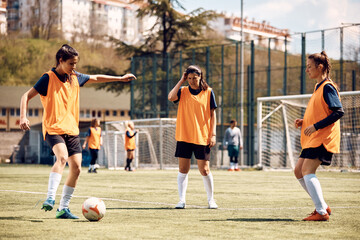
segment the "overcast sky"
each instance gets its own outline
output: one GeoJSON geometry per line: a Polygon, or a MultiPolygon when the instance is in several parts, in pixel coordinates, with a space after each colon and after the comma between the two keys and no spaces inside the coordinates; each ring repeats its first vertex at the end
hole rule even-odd
{"type": "MultiPolygon", "coordinates": [[[[293,34],[296,33],[333,28],[340,27],[342,23],[360,23],[360,0],[243,0],[243,10],[244,16],[251,20],[253,19],[257,22],[267,21],[272,26],[281,29],[288,29],[293,36],[292,51],[297,52],[301,51],[300,35],[293,34]]],[[[215,10],[218,12],[225,12],[230,15],[233,14],[240,17],[241,8],[240,4],[241,0],[180,0],[188,12],[200,7],[209,10],[215,10]]],[[[340,34],[340,30],[336,31],[326,31],[325,35],[326,41],[326,52],[331,53],[334,58],[339,58],[340,34]]],[[[348,44],[353,44],[360,45],[360,26],[356,27],[346,28],[344,32],[344,50],[348,44]]],[[[307,41],[306,43],[307,51],[321,51],[321,32],[307,35],[307,41]]]]}

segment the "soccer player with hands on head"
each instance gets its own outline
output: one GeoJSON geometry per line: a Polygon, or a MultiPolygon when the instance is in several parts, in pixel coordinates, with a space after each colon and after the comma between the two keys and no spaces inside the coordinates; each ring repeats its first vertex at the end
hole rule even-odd
{"type": "Polygon", "coordinates": [[[337,87],[335,83],[330,78],[330,74],[331,66],[330,61],[326,53],[323,51],[320,53],[314,53],[308,57],[306,71],[310,78],[317,81],[314,91],[307,106],[303,119],[296,119],[294,123],[296,128],[301,127],[301,142],[302,150],[294,171],[296,177],[304,189],[310,196],[315,206],[315,211],[302,220],[306,221],[328,221],[331,210],[324,200],[320,183],[315,174],[317,169],[321,165],[330,165],[332,157],[334,153],[339,153],[340,149],[340,119],[344,114],[337,87]]]}
{"type": "Polygon", "coordinates": [[[175,208],[180,209],[184,209],[186,205],[185,199],[188,182],[188,173],[190,169],[191,159],[192,153],[194,153],[200,173],[203,177],[204,186],[207,193],[208,207],[211,209],[219,208],[214,199],[214,186],[212,173],[210,171],[210,150],[216,143],[216,119],[215,110],[217,107],[213,90],[208,85],[205,80],[202,70],[197,66],[192,65],[187,68],[179,81],[171,91],[168,96],[169,101],[178,102],[178,108],[176,126],[176,132],[175,137],[177,142],[175,156],[179,161],[179,170],[177,179],[179,196],[180,200],[175,208]],[[188,86],[180,87],[187,82],[188,86]]]}
{"type": "Polygon", "coordinates": [[[47,198],[41,208],[48,212],[54,208],[56,192],[61,180],[66,163],[69,165],[69,173],[65,182],[63,189],[59,207],[56,213],[56,218],[69,219],[77,219],[78,217],[71,213],[68,207],[79,177],[81,169],[82,151],[79,135],[79,95],[80,87],[87,83],[126,82],[132,81],[137,78],[132,74],[127,74],[123,76],[95,75],[87,75],[75,71],[77,65],[79,61],[79,54],[75,49],[65,43],[56,54],[56,67],[45,73],[35,85],[22,96],[20,106],[20,128],[23,130],[30,130],[30,124],[27,118],[27,108],[29,100],[39,94],[44,110],[43,115],[42,128],[44,139],[50,146],[56,157],[56,161],[52,167],[49,178],[47,198]]]}

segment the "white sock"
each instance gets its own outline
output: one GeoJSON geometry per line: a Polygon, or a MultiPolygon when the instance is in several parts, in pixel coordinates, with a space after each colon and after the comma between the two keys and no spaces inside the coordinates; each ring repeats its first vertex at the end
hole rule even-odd
{"type": "Polygon", "coordinates": [[[234,163],[235,167],[235,169],[238,169],[238,163],[234,163]]]}
{"type": "Polygon", "coordinates": [[[234,163],[232,162],[230,162],[230,169],[234,169],[234,163]]]}
{"type": "Polygon", "coordinates": [[[309,174],[304,176],[305,183],[309,193],[315,205],[316,210],[319,214],[323,215],[327,213],[326,209],[328,207],[324,200],[322,191],[320,183],[315,174],[309,174]]]}
{"type": "Polygon", "coordinates": [[[177,177],[178,189],[180,201],[185,202],[186,202],[186,193],[188,182],[188,174],[184,174],[179,172],[177,177]]]}
{"type": "Polygon", "coordinates": [[[298,179],[299,182],[305,191],[310,195],[310,194],[306,186],[304,178],[302,178],[298,179]]]}
{"type": "Polygon", "coordinates": [[[60,201],[59,211],[60,211],[65,208],[68,208],[72,195],[75,189],[75,188],[64,185],[62,195],[62,197],[60,201]]]}
{"type": "Polygon", "coordinates": [[[211,171],[207,176],[203,176],[203,180],[206,192],[207,192],[207,197],[209,203],[211,201],[214,200],[213,193],[214,193],[214,189],[213,178],[211,171]]]}
{"type": "Polygon", "coordinates": [[[48,186],[47,198],[53,200],[55,200],[55,198],[58,186],[59,186],[62,176],[61,174],[55,172],[51,172],[49,177],[48,186]]]}
{"type": "Polygon", "coordinates": [[[91,169],[94,170],[95,169],[95,165],[90,165],[91,169]]]}

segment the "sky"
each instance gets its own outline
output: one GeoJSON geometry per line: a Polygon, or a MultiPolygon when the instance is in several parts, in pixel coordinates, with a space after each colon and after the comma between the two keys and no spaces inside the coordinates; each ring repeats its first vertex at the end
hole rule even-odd
{"type": "MultiPolygon", "coordinates": [[[[261,23],[264,20],[274,27],[282,29],[288,29],[292,32],[303,32],[338,27],[343,23],[360,23],[360,0],[243,0],[243,16],[261,23]]],[[[241,11],[240,0],[181,0],[187,12],[195,9],[201,7],[207,10],[215,10],[218,12],[226,11],[225,12],[239,16],[241,11]]]]}
{"type": "MultiPolygon", "coordinates": [[[[352,23],[360,23],[360,0],[243,0],[243,14],[245,18],[259,22],[265,21],[274,27],[281,29],[288,29],[292,37],[291,48],[290,52],[297,53],[301,53],[301,35],[298,33],[341,27],[343,23],[347,24],[352,23]]],[[[198,8],[203,8],[207,10],[214,10],[218,12],[225,12],[229,15],[241,16],[241,0],[180,0],[186,10],[186,13],[198,8]]],[[[334,31],[325,31],[325,49],[330,57],[340,59],[340,30],[334,31]]],[[[360,26],[344,29],[344,44],[345,58],[351,58],[352,52],[350,50],[354,44],[358,49],[360,45],[360,26]]],[[[310,34],[306,34],[306,52],[319,52],[322,50],[321,31],[310,34]]]]}

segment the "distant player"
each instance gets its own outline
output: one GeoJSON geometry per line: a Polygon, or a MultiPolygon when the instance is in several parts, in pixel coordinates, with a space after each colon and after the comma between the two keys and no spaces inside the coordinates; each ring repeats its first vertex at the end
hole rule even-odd
{"type": "Polygon", "coordinates": [[[301,141],[302,151],[294,171],[296,177],[305,191],[309,194],[315,205],[316,210],[307,217],[302,220],[306,221],[327,221],[331,212],[329,206],[325,203],[320,183],[315,174],[317,168],[321,165],[330,165],[333,153],[339,153],[340,147],[340,121],[338,121],[344,114],[341,102],[340,103],[339,93],[335,84],[329,77],[331,68],[330,61],[325,51],[313,54],[308,57],[306,71],[310,78],[317,81],[314,91],[310,99],[304,115],[303,119],[295,119],[295,128],[301,127],[301,141]]]}
{"type": "Polygon", "coordinates": [[[134,155],[136,147],[135,135],[137,134],[138,130],[134,130],[134,124],[131,120],[127,123],[127,127],[125,135],[125,149],[127,152],[127,156],[125,170],[128,171],[132,171],[131,166],[131,164],[134,158],[134,155]]]}
{"type": "Polygon", "coordinates": [[[78,217],[72,214],[68,207],[81,171],[82,151],[79,135],[79,95],[80,87],[87,83],[99,83],[120,81],[121,82],[128,82],[136,78],[133,74],[127,74],[121,77],[104,75],[86,75],[75,71],[79,58],[79,54],[75,49],[65,43],[56,54],[56,67],[45,73],[35,85],[22,96],[20,106],[20,129],[25,130],[30,130],[30,123],[27,117],[27,108],[29,100],[39,94],[44,109],[43,116],[42,129],[44,138],[50,146],[56,157],[56,161],[53,166],[49,177],[47,198],[42,207],[45,211],[49,211],[54,208],[56,192],[61,180],[63,171],[67,162],[69,166],[69,173],[65,182],[63,189],[59,207],[56,213],[56,218],[77,219],[78,217]]]}
{"type": "Polygon", "coordinates": [[[215,110],[217,107],[214,93],[205,81],[203,73],[199,67],[195,66],[189,66],[183,74],[180,80],[170,92],[168,96],[169,101],[179,102],[176,125],[176,134],[175,136],[177,143],[175,155],[179,160],[179,171],[177,179],[180,200],[175,208],[180,209],[185,208],[186,202],[186,193],[188,182],[188,173],[190,169],[190,160],[193,152],[197,161],[198,168],[202,176],[207,194],[208,206],[211,210],[218,208],[213,195],[214,190],[213,177],[210,171],[210,148],[216,145],[216,119],[215,110]],[[184,82],[188,82],[189,86],[181,87],[184,82]]]}
{"type": "Polygon", "coordinates": [[[224,147],[224,148],[228,150],[228,155],[230,158],[230,166],[229,171],[240,171],[239,167],[238,166],[238,160],[239,150],[243,148],[241,132],[239,128],[235,126],[237,125],[237,123],[234,119],[230,121],[230,127],[226,130],[223,143],[224,147]]]}
{"type": "Polygon", "coordinates": [[[95,165],[98,158],[98,153],[100,149],[103,144],[103,140],[101,135],[100,120],[98,119],[93,119],[91,122],[91,126],[88,131],[87,136],[83,144],[83,149],[85,149],[87,143],[90,153],[91,157],[91,161],[89,166],[88,173],[97,173],[97,171],[95,165]]]}

